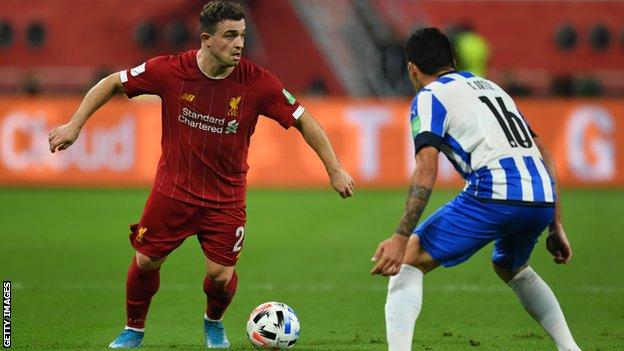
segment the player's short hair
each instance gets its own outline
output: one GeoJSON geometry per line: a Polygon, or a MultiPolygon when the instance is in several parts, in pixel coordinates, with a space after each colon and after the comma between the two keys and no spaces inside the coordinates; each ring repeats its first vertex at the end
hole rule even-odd
{"type": "Polygon", "coordinates": [[[200,23],[200,29],[202,33],[207,33],[214,34],[218,23],[225,20],[229,20],[238,21],[245,18],[244,10],[241,5],[233,1],[221,0],[213,1],[206,4],[201,11],[199,19],[200,23]]]}
{"type": "Polygon", "coordinates": [[[416,31],[412,34],[404,46],[406,61],[411,62],[417,66],[419,70],[428,75],[434,75],[444,68],[455,68],[454,54],[449,39],[437,28],[429,27],[431,28],[423,28],[416,31]]]}

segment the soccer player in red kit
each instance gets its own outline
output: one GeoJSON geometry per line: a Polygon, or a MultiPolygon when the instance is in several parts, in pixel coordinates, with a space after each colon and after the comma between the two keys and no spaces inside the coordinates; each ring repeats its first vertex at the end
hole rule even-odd
{"type": "Polygon", "coordinates": [[[167,255],[180,246],[186,237],[196,234],[207,260],[207,274],[204,282],[207,304],[204,321],[207,348],[229,348],[221,320],[235,293],[238,279],[234,269],[244,241],[247,158],[250,139],[260,114],[273,119],[285,128],[295,126],[322,161],[329,175],[331,186],[344,198],[353,196],[354,184],[352,178],[341,166],[326,135],[314,119],[282,85],[274,75],[242,57],[245,34],[245,16],[240,5],[225,0],[207,3],[200,14],[201,34],[201,47],[172,56],[155,57],[132,69],[119,72],[102,80],[90,90],[69,122],[53,130],[49,136],[50,151],[64,150],[73,144],[89,117],[115,94],[124,93],[130,98],[143,94],[159,95],[162,101],[162,152],[152,190],[139,223],[131,226],[130,241],[136,252],[127,274],[126,293],[127,320],[125,330],[108,346],[112,348],[138,348],[142,343],[146,317],[151,299],[159,287],[159,270],[167,255]]]}

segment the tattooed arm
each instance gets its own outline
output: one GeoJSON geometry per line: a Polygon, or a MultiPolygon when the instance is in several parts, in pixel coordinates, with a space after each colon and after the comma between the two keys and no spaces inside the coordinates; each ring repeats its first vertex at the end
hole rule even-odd
{"type": "Polygon", "coordinates": [[[428,202],[431,192],[431,187],[423,186],[416,183],[412,183],[409,188],[404,214],[396,231],[396,233],[402,236],[409,237],[415,228],[428,202]]]}
{"type": "Polygon", "coordinates": [[[398,272],[403,261],[406,245],[409,238],[418,223],[427,204],[437,176],[438,151],[435,147],[427,146],[418,151],[416,155],[416,164],[414,172],[412,176],[407,198],[404,212],[399,225],[394,235],[380,244],[372,259],[376,264],[370,274],[394,275],[398,272]]]}

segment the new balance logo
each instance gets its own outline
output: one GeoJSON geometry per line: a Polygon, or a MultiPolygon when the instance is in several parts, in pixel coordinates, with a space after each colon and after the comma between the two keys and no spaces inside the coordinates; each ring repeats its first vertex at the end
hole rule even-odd
{"type": "Polygon", "coordinates": [[[235,119],[229,122],[228,123],[226,129],[226,134],[232,134],[237,132],[237,129],[239,125],[239,124],[235,119]]]}
{"type": "Polygon", "coordinates": [[[181,97],[181,99],[189,102],[193,102],[195,98],[195,95],[188,93],[184,93],[181,97]]]}

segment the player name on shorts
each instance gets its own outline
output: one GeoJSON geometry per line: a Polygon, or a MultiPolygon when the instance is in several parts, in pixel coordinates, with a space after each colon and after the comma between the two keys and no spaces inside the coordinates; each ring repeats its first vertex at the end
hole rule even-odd
{"type": "Polygon", "coordinates": [[[225,122],[225,118],[216,118],[212,116],[208,115],[201,114],[184,107],[181,114],[178,117],[179,122],[186,124],[191,127],[210,132],[215,133],[223,133],[224,129],[225,122]]]}

